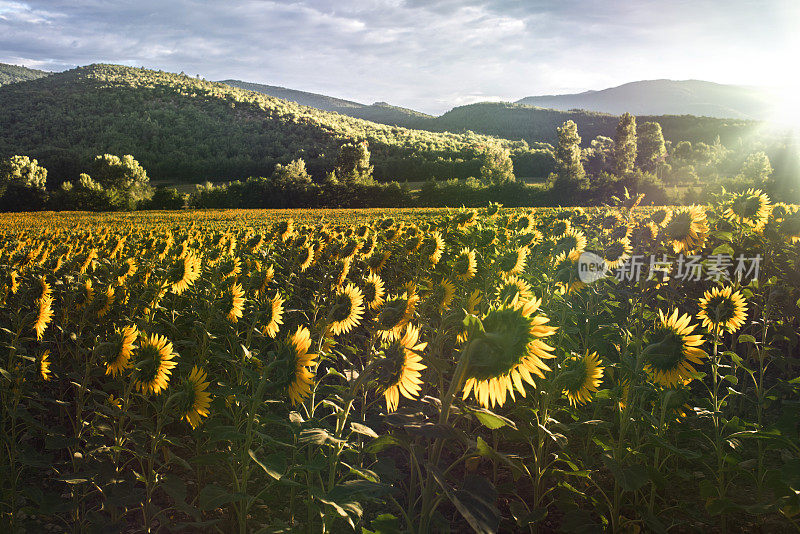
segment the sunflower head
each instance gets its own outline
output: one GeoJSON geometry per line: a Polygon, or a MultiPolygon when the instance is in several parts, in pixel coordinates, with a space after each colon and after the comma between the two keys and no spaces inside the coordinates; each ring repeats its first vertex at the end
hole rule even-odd
{"type": "Polygon", "coordinates": [[[702,249],[708,236],[709,228],[705,212],[702,207],[697,206],[685,207],[675,211],[670,221],[664,228],[663,233],[668,243],[672,245],[674,253],[685,253],[690,254],[697,250],[702,249]]]}
{"type": "Polygon", "coordinates": [[[509,250],[501,254],[497,259],[497,266],[500,272],[506,276],[520,274],[525,268],[527,257],[530,250],[526,247],[517,247],[519,248],[509,250]]]}
{"type": "Polygon", "coordinates": [[[463,248],[456,257],[453,263],[453,274],[458,278],[464,281],[468,281],[474,277],[477,271],[476,252],[468,248],[463,248]]]}
{"type": "Polygon", "coordinates": [[[306,327],[300,326],[295,333],[280,342],[278,348],[277,357],[280,364],[276,369],[275,381],[285,389],[293,406],[300,403],[311,394],[311,388],[314,383],[314,373],[312,369],[316,363],[317,355],[308,353],[311,344],[310,333],[306,327]]]}
{"type": "Polygon", "coordinates": [[[364,298],[362,292],[354,284],[350,283],[347,286],[336,291],[330,308],[329,321],[329,327],[334,335],[345,334],[360,324],[364,311],[364,298]]]}
{"type": "Polygon", "coordinates": [[[571,357],[565,360],[560,378],[564,391],[572,406],[583,405],[590,401],[593,393],[597,391],[603,377],[604,369],[596,353],[587,351],[584,355],[571,357]]]}
{"type": "Polygon", "coordinates": [[[760,190],[754,189],[750,189],[745,192],[734,195],[727,210],[725,211],[724,215],[733,221],[749,225],[757,229],[761,229],[766,223],[770,214],[771,209],[769,197],[760,190]]]}
{"type": "Polygon", "coordinates": [[[245,293],[240,283],[237,283],[225,289],[220,299],[220,307],[227,320],[235,324],[243,315],[245,300],[245,293]]]}
{"type": "Polygon", "coordinates": [[[207,390],[209,385],[205,371],[195,366],[190,373],[188,377],[183,380],[178,399],[178,409],[182,417],[195,429],[200,425],[202,417],[208,417],[211,397],[207,390]]]}
{"type": "Polygon", "coordinates": [[[381,308],[376,320],[377,326],[377,332],[382,339],[387,340],[394,340],[401,336],[403,330],[412,318],[419,300],[419,296],[414,294],[405,293],[401,295],[388,298],[381,308]]]}
{"type": "Polygon", "coordinates": [[[720,333],[724,331],[733,333],[739,330],[746,320],[747,312],[746,301],[739,291],[734,292],[732,287],[728,286],[723,288],[716,287],[705,292],[699,303],[700,311],[696,317],[702,321],[702,325],[710,331],[720,333]]]}
{"type": "Polygon", "coordinates": [[[51,363],[49,359],[50,355],[50,351],[46,350],[38,359],[38,369],[40,377],[45,381],[49,381],[51,373],[50,367],[51,363]]]}
{"type": "Polygon", "coordinates": [[[106,370],[105,374],[111,374],[115,377],[124,370],[130,367],[130,359],[133,352],[136,347],[135,343],[139,333],[136,326],[132,325],[121,328],[123,329],[116,328],[110,340],[109,347],[109,351],[106,355],[106,370]]]}
{"type": "Polygon", "coordinates": [[[432,303],[437,310],[441,313],[449,308],[454,298],[456,288],[452,281],[446,278],[441,280],[437,283],[433,284],[427,297],[428,302],[432,303]]]}
{"type": "Polygon", "coordinates": [[[284,301],[277,293],[274,297],[266,300],[263,307],[264,315],[262,333],[271,338],[275,338],[283,321],[282,319],[284,311],[283,307],[284,301]]]}
{"type": "Polygon", "coordinates": [[[653,381],[666,387],[673,387],[692,379],[696,371],[694,366],[702,364],[702,359],[708,355],[699,347],[704,343],[701,335],[691,335],[697,325],[689,325],[691,318],[687,313],[679,317],[677,308],[671,314],[665,314],[659,309],[659,319],[653,329],[647,337],[649,344],[644,351],[645,361],[645,369],[653,381]]]}
{"type": "Polygon", "coordinates": [[[422,362],[422,354],[428,343],[418,343],[419,337],[419,330],[409,323],[402,336],[382,348],[382,357],[379,361],[377,381],[381,389],[383,389],[387,407],[387,411],[391,412],[397,409],[401,395],[411,400],[418,396],[422,384],[421,373],[426,367],[422,362]]]}
{"type": "Polygon", "coordinates": [[[379,275],[372,273],[366,277],[362,291],[364,302],[369,310],[376,310],[384,301],[384,297],[385,293],[384,284],[379,275]]]}
{"type": "Polygon", "coordinates": [[[178,356],[173,351],[173,345],[163,336],[153,334],[149,336],[144,335],[140,338],[139,347],[136,351],[137,361],[134,367],[134,386],[144,394],[151,393],[157,395],[167,388],[172,370],[178,364],[173,360],[178,356]]]}
{"type": "Polygon", "coordinates": [[[501,282],[496,291],[496,297],[499,302],[504,303],[514,304],[518,301],[527,301],[532,299],[533,295],[530,284],[524,280],[516,276],[510,276],[504,278],[501,282]]]}

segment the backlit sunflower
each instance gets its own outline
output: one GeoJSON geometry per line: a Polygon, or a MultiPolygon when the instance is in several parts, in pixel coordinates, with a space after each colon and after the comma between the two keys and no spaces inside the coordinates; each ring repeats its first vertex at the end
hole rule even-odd
{"type": "Polygon", "coordinates": [[[419,300],[419,296],[413,293],[405,293],[399,296],[391,297],[385,302],[380,311],[376,320],[377,324],[377,333],[384,341],[390,341],[399,338],[402,334],[403,330],[413,317],[417,304],[419,300]]]}
{"type": "Polygon", "coordinates": [[[627,239],[625,239],[612,241],[604,250],[602,255],[605,265],[608,270],[612,270],[618,268],[631,257],[632,247],[627,239]]]}
{"type": "Polygon", "coordinates": [[[259,268],[251,274],[251,280],[250,285],[255,291],[256,296],[260,298],[266,293],[267,287],[274,278],[274,266],[270,265],[266,268],[259,268]]]}
{"type": "Polygon", "coordinates": [[[46,350],[40,357],[38,361],[38,369],[40,377],[45,381],[49,381],[51,373],[50,367],[51,363],[49,359],[50,351],[46,350]]]}
{"type": "Polygon", "coordinates": [[[445,242],[440,232],[434,231],[425,237],[420,248],[420,253],[427,261],[432,266],[437,265],[441,258],[445,248],[445,242]]]}
{"type": "Polygon", "coordinates": [[[334,287],[339,287],[343,284],[349,273],[351,266],[351,258],[344,258],[336,261],[334,268],[334,277],[335,275],[334,287]]]}
{"type": "Polygon", "coordinates": [[[760,190],[756,189],[750,189],[744,192],[735,194],[731,200],[729,205],[723,214],[729,219],[736,222],[750,226],[757,230],[763,229],[767,222],[771,209],[770,201],[769,197],[760,190]]]}
{"type": "Polygon", "coordinates": [[[683,253],[690,254],[702,248],[708,236],[709,228],[705,211],[701,206],[691,206],[678,209],[674,212],[671,220],[663,229],[663,233],[666,243],[671,245],[675,254],[683,253]]]}
{"type": "Polygon", "coordinates": [[[209,415],[209,410],[211,397],[207,390],[209,383],[207,380],[207,375],[205,371],[195,366],[190,373],[188,377],[183,382],[180,403],[180,412],[182,417],[195,429],[201,424],[201,418],[209,415]]]}
{"type": "Polygon", "coordinates": [[[530,284],[523,279],[516,276],[510,276],[504,278],[501,282],[496,291],[496,297],[499,302],[504,303],[513,304],[519,301],[527,301],[532,299],[533,295],[530,284]]]}
{"type": "Polygon", "coordinates": [[[177,295],[181,294],[199,278],[201,273],[201,260],[194,253],[190,252],[182,258],[177,260],[170,270],[168,277],[171,292],[177,295]]]}
{"type": "Polygon", "coordinates": [[[793,210],[786,214],[782,221],[778,224],[778,231],[785,239],[791,243],[795,243],[800,242],[800,209],[794,208],[793,210]]]}
{"type": "Polygon", "coordinates": [[[287,219],[289,220],[280,221],[276,223],[274,227],[274,231],[277,237],[283,242],[287,241],[293,236],[294,232],[294,221],[291,219],[287,219]]]}
{"type": "Polygon", "coordinates": [[[220,305],[227,320],[235,324],[243,315],[245,299],[244,297],[245,293],[240,283],[237,283],[225,289],[220,299],[220,305]]]}
{"type": "Polygon", "coordinates": [[[137,270],[137,267],[135,259],[129,258],[121,265],[117,271],[117,285],[124,285],[127,279],[135,274],[137,270]]]}
{"type": "Polygon", "coordinates": [[[134,367],[134,387],[140,390],[142,394],[153,394],[157,395],[167,388],[172,370],[178,363],[173,359],[178,356],[173,351],[173,345],[163,336],[153,334],[148,337],[144,335],[140,338],[139,346],[136,351],[137,361],[134,367]]]}
{"type": "Polygon", "coordinates": [[[579,278],[579,269],[578,260],[581,254],[574,250],[564,251],[557,255],[553,260],[554,276],[561,293],[570,293],[583,289],[587,285],[579,278]]]}
{"type": "MultiPolygon", "coordinates": [[[[458,317],[460,322],[466,317],[464,312],[471,315],[478,315],[478,307],[483,299],[480,289],[476,289],[469,295],[465,306],[457,317],[458,317]]],[[[462,330],[457,334],[456,341],[459,343],[463,343],[467,341],[468,333],[462,322],[462,330]]]]}
{"type": "Polygon", "coordinates": [[[265,315],[263,320],[265,325],[262,329],[263,334],[271,338],[275,338],[279,330],[281,324],[283,324],[282,318],[284,311],[283,305],[285,301],[277,294],[272,298],[268,299],[265,303],[264,310],[265,315]]]}
{"type": "Polygon", "coordinates": [[[473,392],[478,403],[487,408],[504,404],[508,393],[514,399],[514,388],[525,397],[524,381],[536,388],[532,374],[544,379],[543,372],[551,369],[542,361],[553,357],[553,348],[546,344],[544,339],[554,334],[558,328],[546,325],[550,321],[545,315],[536,315],[541,302],[540,298],[490,308],[482,320],[484,332],[475,333],[475,345],[470,347],[472,354],[466,373],[466,380],[463,391],[463,400],[473,392]]]}
{"type": "Polygon", "coordinates": [[[372,274],[380,274],[385,266],[387,261],[391,255],[391,252],[387,250],[382,252],[377,250],[368,258],[367,262],[367,266],[372,274]]]}
{"type": "Polygon", "coordinates": [[[227,255],[222,258],[217,267],[217,270],[220,276],[223,280],[234,279],[241,273],[241,260],[236,256],[227,255]]]}
{"type": "Polygon", "coordinates": [[[561,379],[563,383],[563,390],[572,406],[582,405],[588,403],[602,381],[604,369],[596,353],[587,351],[584,355],[568,358],[564,363],[564,369],[561,379]]]}
{"type": "Polygon", "coordinates": [[[702,326],[713,333],[715,328],[720,335],[723,331],[731,333],[738,331],[745,322],[747,315],[747,306],[744,298],[739,291],[734,292],[732,287],[728,286],[723,288],[716,287],[706,291],[699,302],[700,310],[696,317],[702,321],[702,326]]]}
{"type": "Polygon", "coordinates": [[[555,252],[559,253],[565,251],[576,250],[581,254],[586,248],[587,244],[587,240],[584,234],[580,229],[574,228],[569,228],[561,237],[556,240],[555,252]]]}
{"type": "Polygon", "coordinates": [[[300,326],[295,333],[282,342],[279,351],[279,357],[286,363],[285,372],[282,382],[284,383],[292,405],[300,403],[311,394],[311,388],[314,382],[314,372],[309,368],[315,366],[317,355],[308,353],[311,344],[310,333],[306,327],[300,326]]]}
{"type": "Polygon", "coordinates": [[[422,362],[421,352],[427,347],[427,343],[418,343],[419,330],[410,323],[401,337],[384,348],[381,370],[382,375],[378,381],[384,389],[384,395],[388,412],[394,412],[399,405],[400,395],[412,400],[418,396],[421,388],[421,373],[426,367],[422,362]]]}
{"type": "Polygon", "coordinates": [[[496,263],[498,270],[505,276],[515,275],[521,273],[525,268],[529,251],[528,247],[518,247],[515,249],[509,250],[498,256],[496,263]]]}
{"type": "Polygon", "coordinates": [[[449,309],[454,297],[456,288],[452,281],[445,278],[434,284],[432,286],[428,295],[427,299],[440,313],[448,309],[449,309]]]}
{"type": "Polygon", "coordinates": [[[359,288],[350,282],[346,287],[338,289],[331,305],[329,327],[334,335],[345,334],[360,324],[364,311],[363,296],[359,288]]]}
{"type": "Polygon", "coordinates": [[[33,327],[33,329],[36,334],[36,339],[41,340],[44,332],[51,320],[54,314],[52,307],[53,299],[47,291],[38,301],[38,309],[36,318],[33,327]]]}
{"type": "Polygon", "coordinates": [[[645,369],[653,381],[665,387],[673,387],[691,380],[696,372],[694,365],[702,365],[702,359],[708,356],[700,347],[703,343],[702,335],[691,335],[697,325],[690,325],[691,318],[687,313],[680,317],[676,308],[669,316],[659,310],[659,319],[654,329],[647,337],[650,344],[645,350],[645,369]]]}
{"type": "Polygon", "coordinates": [[[130,367],[130,359],[135,348],[135,342],[139,334],[138,330],[136,326],[126,326],[121,329],[117,328],[112,336],[110,346],[110,351],[107,358],[105,375],[110,374],[115,377],[124,370],[130,367]]]}
{"type": "Polygon", "coordinates": [[[315,255],[315,249],[313,245],[302,247],[298,254],[298,260],[300,272],[304,272],[314,263],[315,255]]]}
{"type": "Polygon", "coordinates": [[[379,275],[371,273],[367,277],[364,283],[364,287],[362,293],[366,305],[369,310],[376,310],[384,301],[385,290],[383,282],[379,275]]]}
{"type": "Polygon", "coordinates": [[[93,302],[93,307],[96,312],[97,317],[101,318],[107,315],[115,301],[115,290],[113,285],[109,285],[106,290],[99,293],[93,302]]]}
{"type": "Polygon", "coordinates": [[[468,248],[463,248],[453,262],[453,275],[464,281],[470,280],[475,276],[477,269],[476,255],[475,251],[468,248]]]}

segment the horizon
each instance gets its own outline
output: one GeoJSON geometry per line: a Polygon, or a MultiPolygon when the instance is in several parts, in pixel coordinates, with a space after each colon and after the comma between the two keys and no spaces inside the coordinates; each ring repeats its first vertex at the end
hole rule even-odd
{"type": "Polygon", "coordinates": [[[747,0],[678,2],[666,6],[652,0],[601,6],[584,0],[555,3],[542,1],[521,5],[501,0],[407,0],[345,1],[332,6],[320,0],[297,2],[250,0],[226,4],[175,2],[166,5],[149,0],[133,6],[123,2],[98,4],[86,1],[42,0],[18,1],[0,0],[0,61],[54,72],[92,63],[109,63],[200,75],[207,80],[234,79],[327,95],[367,104],[380,101],[436,115],[460,105],[488,101],[515,101],[528,96],[571,94],[605,89],[636,81],[659,80],[699,80],[728,85],[795,88],[799,80],[786,77],[785,65],[797,54],[799,39],[791,32],[800,18],[800,7],[790,0],[773,0],[757,6],[747,0]]]}

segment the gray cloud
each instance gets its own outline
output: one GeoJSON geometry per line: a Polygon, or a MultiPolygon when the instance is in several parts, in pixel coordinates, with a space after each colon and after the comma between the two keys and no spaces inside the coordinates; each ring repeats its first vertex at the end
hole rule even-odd
{"type": "Polygon", "coordinates": [[[55,70],[96,62],[111,62],[198,74],[210,79],[236,78],[318,92],[365,102],[383,100],[437,114],[455,105],[489,99],[515,100],[528,95],[601,88],[638,79],[668,78],[701,78],[725,83],[780,84],[795,42],[789,41],[800,14],[793,0],[754,2],[746,0],[605,1],[583,0],[546,1],[484,0],[331,0],[283,1],[255,0],[232,2],[193,0],[127,2],[91,0],[0,0],[0,60],[55,70]]]}

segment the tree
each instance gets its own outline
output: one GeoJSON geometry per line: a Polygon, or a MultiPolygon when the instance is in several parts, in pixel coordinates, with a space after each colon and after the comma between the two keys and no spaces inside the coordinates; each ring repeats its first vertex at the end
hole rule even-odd
{"type": "Polygon", "coordinates": [[[739,175],[752,184],[760,187],[766,185],[772,174],[773,170],[768,155],[762,151],[749,154],[744,162],[740,170],[739,175]]]}
{"type": "Polygon", "coordinates": [[[563,189],[586,188],[587,184],[585,171],[581,161],[580,137],[577,130],[577,125],[570,119],[557,129],[558,139],[558,144],[556,148],[555,187],[563,189]]]}
{"type": "Polygon", "coordinates": [[[349,142],[342,145],[339,150],[335,166],[335,171],[336,177],[340,182],[349,183],[373,183],[372,179],[373,167],[370,163],[370,154],[367,141],[362,141],[358,143],[354,142],[349,142]]]}
{"type": "Polygon", "coordinates": [[[17,211],[26,210],[38,210],[43,206],[45,198],[46,188],[47,170],[39,165],[37,160],[24,156],[15,155],[0,162],[0,209],[17,211]]]}
{"type": "Polygon", "coordinates": [[[621,177],[633,171],[636,160],[637,150],[636,119],[631,113],[626,113],[621,116],[616,128],[615,139],[615,157],[614,166],[615,174],[621,177]]]}
{"type": "Polygon", "coordinates": [[[586,169],[589,174],[594,176],[598,176],[603,172],[611,172],[614,155],[614,140],[605,136],[599,136],[590,142],[590,147],[584,152],[587,160],[586,169]]]}
{"type": "Polygon", "coordinates": [[[641,169],[648,172],[654,172],[657,167],[664,162],[667,152],[661,126],[658,122],[644,122],[639,129],[638,152],[638,164],[641,169]]]}
{"type": "Polygon", "coordinates": [[[274,182],[281,183],[293,182],[296,183],[311,183],[311,178],[306,169],[305,161],[301,158],[292,161],[286,165],[278,164],[276,165],[271,177],[274,182]]]}
{"type": "Polygon", "coordinates": [[[481,160],[480,177],[485,183],[492,184],[500,184],[515,181],[513,166],[509,150],[497,145],[488,145],[481,154],[481,160]]]}
{"type": "Polygon", "coordinates": [[[151,198],[153,193],[149,183],[149,179],[144,168],[130,155],[125,155],[121,158],[115,155],[106,154],[96,156],[92,163],[92,175],[94,179],[114,200],[114,208],[133,210],[138,202],[151,198]]]}

